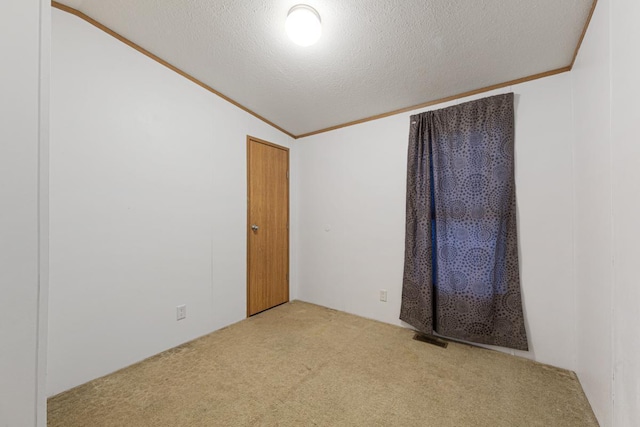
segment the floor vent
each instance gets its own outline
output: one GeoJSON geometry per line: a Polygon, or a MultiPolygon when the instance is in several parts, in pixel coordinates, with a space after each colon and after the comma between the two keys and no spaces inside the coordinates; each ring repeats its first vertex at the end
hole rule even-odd
{"type": "Polygon", "coordinates": [[[420,333],[416,333],[413,338],[414,340],[438,346],[443,348],[447,348],[448,344],[447,342],[439,339],[433,336],[420,333]]]}

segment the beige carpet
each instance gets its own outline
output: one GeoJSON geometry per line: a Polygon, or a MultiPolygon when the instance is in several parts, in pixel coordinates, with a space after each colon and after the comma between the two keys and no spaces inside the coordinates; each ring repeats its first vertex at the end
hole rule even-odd
{"type": "Polygon", "coordinates": [[[468,426],[598,426],[574,373],[488,350],[452,343],[445,349],[412,340],[412,331],[298,301],[278,307],[122,370],[51,398],[48,411],[49,427],[151,426],[155,427],[208,426],[468,426]]]}

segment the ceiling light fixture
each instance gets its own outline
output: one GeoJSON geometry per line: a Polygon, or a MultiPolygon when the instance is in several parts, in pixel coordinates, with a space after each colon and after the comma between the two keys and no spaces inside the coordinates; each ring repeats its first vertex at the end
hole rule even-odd
{"type": "Polygon", "coordinates": [[[315,43],[320,38],[322,30],[321,27],[321,20],[320,16],[316,10],[309,5],[299,4],[292,7],[288,13],[285,26],[287,34],[293,42],[301,46],[309,46],[315,43]]]}

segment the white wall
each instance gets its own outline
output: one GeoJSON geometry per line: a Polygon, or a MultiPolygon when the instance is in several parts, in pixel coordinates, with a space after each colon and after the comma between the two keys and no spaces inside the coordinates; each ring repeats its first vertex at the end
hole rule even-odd
{"type": "MultiPolygon", "coordinates": [[[[414,111],[302,139],[298,143],[301,188],[299,212],[300,222],[300,299],[386,322],[400,324],[399,319],[404,248],[404,219],[407,145],[410,115],[420,111],[414,111]],[[388,289],[388,303],[379,302],[379,289],[388,289]]],[[[569,74],[563,74],[456,101],[457,103],[512,90],[516,95],[516,172],[523,294],[531,352],[517,353],[545,363],[568,368],[574,367],[574,298],[572,262],[573,213],[571,91],[569,74]]],[[[431,107],[435,110],[453,103],[431,107]]]]}
{"type": "MultiPolygon", "coordinates": [[[[52,42],[51,219],[51,266],[49,374],[48,393],[52,395],[118,369],[246,317],[246,138],[247,134],[290,147],[292,139],[155,62],[76,17],[54,9],[52,42]],[[176,323],[176,305],[187,304],[187,319],[176,323]]],[[[296,205],[295,149],[292,153],[292,206],[296,205]]],[[[296,270],[291,269],[292,298],[296,297],[296,270]]],[[[292,266],[296,266],[296,235],[292,235],[292,266]]]]}
{"type": "Polygon", "coordinates": [[[614,403],[614,426],[637,426],[640,419],[640,333],[638,329],[640,324],[640,282],[637,269],[640,261],[640,250],[638,246],[640,239],[640,199],[637,191],[640,181],[640,146],[639,142],[640,108],[637,103],[640,98],[640,17],[640,3],[636,0],[611,0],[611,81],[612,157],[614,252],[614,403]]]}
{"type": "Polygon", "coordinates": [[[585,391],[602,426],[611,426],[613,410],[611,381],[613,357],[612,338],[612,296],[613,274],[612,249],[612,179],[611,160],[610,73],[609,0],[601,0],[591,22],[572,73],[575,139],[574,144],[575,184],[575,234],[576,298],[577,316],[576,320],[577,358],[576,370],[585,391]]]}
{"type": "Polygon", "coordinates": [[[0,15],[0,55],[2,59],[2,78],[0,82],[0,353],[0,426],[46,426],[44,385],[46,360],[47,229],[47,170],[50,15],[48,2],[37,0],[10,0],[0,15]]]}
{"type": "Polygon", "coordinates": [[[576,172],[576,260],[578,362],[576,370],[599,421],[604,426],[635,426],[640,418],[640,336],[636,328],[640,321],[640,291],[635,270],[640,252],[636,244],[640,239],[640,204],[636,196],[640,173],[640,148],[635,128],[640,121],[640,110],[636,104],[640,94],[640,57],[640,31],[637,26],[640,15],[640,5],[637,1],[615,0],[600,0],[572,73],[573,84],[574,118],[576,133],[574,153],[576,172]]]}

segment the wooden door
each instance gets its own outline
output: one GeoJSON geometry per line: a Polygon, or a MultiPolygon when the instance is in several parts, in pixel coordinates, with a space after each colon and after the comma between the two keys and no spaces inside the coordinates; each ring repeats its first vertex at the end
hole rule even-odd
{"type": "Polygon", "coordinates": [[[289,149],[251,137],[247,137],[248,184],[247,249],[247,315],[250,316],[288,301],[289,297],[288,273],[289,269],[289,188],[288,176],[289,164],[289,149]]]}

